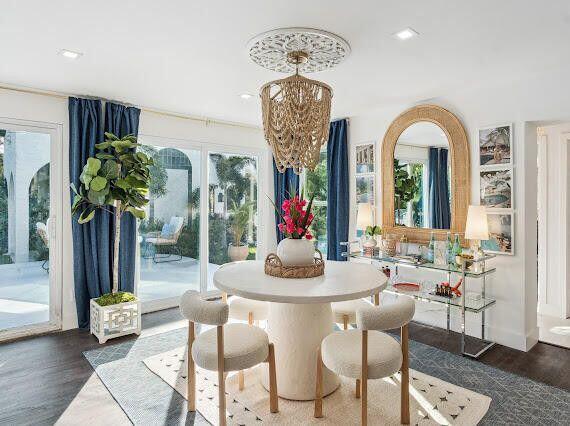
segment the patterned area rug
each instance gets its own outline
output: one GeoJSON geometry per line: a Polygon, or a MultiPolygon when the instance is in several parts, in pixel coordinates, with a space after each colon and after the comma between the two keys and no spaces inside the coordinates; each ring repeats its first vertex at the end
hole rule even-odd
{"type": "MultiPolygon", "coordinates": [[[[480,425],[570,425],[570,392],[530,380],[442,350],[410,340],[410,365],[414,370],[487,396],[492,399],[488,412],[481,421],[480,425]]],[[[187,336],[187,328],[172,331],[117,344],[109,345],[83,353],[102,381],[133,423],[137,425],[183,425],[187,424],[205,425],[209,424],[202,416],[186,413],[186,400],[162,379],[150,371],[144,363],[144,359],[184,346],[187,336]]]]}
{"type": "MultiPolygon", "coordinates": [[[[331,425],[360,425],[360,401],[354,397],[354,380],[341,377],[341,387],[323,400],[324,419],[313,418],[313,403],[279,399],[279,413],[273,415],[269,411],[269,400],[268,393],[259,382],[260,370],[268,365],[260,365],[254,369],[245,371],[245,387],[243,391],[238,390],[237,374],[230,375],[226,381],[227,421],[228,425],[256,425],[260,423],[274,425],[324,424],[331,425]]],[[[410,419],[412,425],[476,425],[483,417],[487,411],[490,403],[490,398],[415,371],[410,370],[410,419]]],[[[370,380],[368,383],[369,425],[400,425],[400,375],[396,376],[382,380],[370,380]]],[[[167,383],[185,397],[187,381],[185,346],[145,359],[144,363],[167,383]]],[[[217,373],[198,369],[197,374],[197,408],[204,417],[213,424],[217,424],[218,412],[217,373]]]]}

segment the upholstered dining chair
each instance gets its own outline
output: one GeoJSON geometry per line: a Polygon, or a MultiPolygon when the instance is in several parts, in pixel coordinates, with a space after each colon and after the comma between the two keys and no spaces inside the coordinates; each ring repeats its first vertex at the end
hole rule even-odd
{"type": "MultiPolygon", "coordinates": [[[[331,306],[333,313],[335,323],[339,324],[343,324],[343,329],[348,330],[348,325],[356,323],[356,312],[360,309],[365,309],[372,305],[364,299],[356,299],[345,301],[332,303],[331,306]]],[[[374,294],[374,305],[379,306],[379,294],[374,294]]]]}
{"type": "MultiPolygon", "coordinates": [[[[267,320],[268,314],[268,303],[266,302],[248,299],[237,296],[233,296],[228,299],[228,295],[226,293],[222,293],[222,300],[229,304],[229,318],[234,320],[243,321],[247,321],[249,325],[254,325],[255,322],[263,321],[267,320]]],[[[239,390],[244,390],[244,373],[242,369],[238,373],[238,382],[239,390]]]]}
{"type": "Polygon", "coordinates": [[[278,412],[278,404],[274,346],[269,342],[268,337],[264,330],[247,324],[227,324],[229,312],[229,305],[222,301],[209,301],[203,300],[198,292],[190,290],[181,295],[180,309],[183,316],[189,320],[187,365],[188,369],[187,376],[188,380],[187,391],[188,411],[196,411],[196,395],[195,390],[196,378],[195,365],[207,370],[218,371],[219,416],[219,425],[226,426],[225,373],[247,369],[264,362],[269,363],[270,401],[270,411],[274,413],[278,412]],[[212,325],[217,327],[204,331],[195,337],[195,323],[212,325]]]}
{"type": "Polygon", "coordinates": [[[401,370],[401,423],[406,425],[410,423],[409,401],[408,324],[413,317],[415,310],[414,300],[407,296],[400,296],[395,303],[379,307],[372,306],[358,311],[356,320],[358,329],[345,331],[339,331],[326,336],[317,352],[317,369],[316,392],[314,406],[314,417],[323,417],[322,400],[322,371],[323,365],[342,376],[360,379],[360,390],[357,381],[356,398],[361,397],[361,422],[363,426],[367,425],[367,380],[372,379],[379,379],[391,376],[401,370]],[[401,328],[401,343],[389,335],[377,330],[387,330],[401,328]],[[354,351],[356,347],[361,347],[361,351],[354,351]]]}

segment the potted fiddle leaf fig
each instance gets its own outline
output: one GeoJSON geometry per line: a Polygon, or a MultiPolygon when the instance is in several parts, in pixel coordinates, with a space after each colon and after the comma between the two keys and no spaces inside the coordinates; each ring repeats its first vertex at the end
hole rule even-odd
{"type": "Polygon", "coordinates": [[[239,206],[234,202],[230,212],[232,215],[230,225],[230,230],[233,237],[233,243],[230,243],[228,247],[228,255],[231,261],[245,260],[248,256],[249,252],[249,246],[241,242],[250,220],[252,203],[245,203],[239,206]]]}
{"type": "Polygon", "coordinates": [[[121,224],[121,218],[128,213],[139,219],[145,219],[145,207],[149,201],[147,197],[150,184],[150,168],[154,160],[142,152],[135,152],[138,145],[135,135],[128,135],[120,138],[110,133],[105,133],[105,141],[96,145],[97,152],[95,156],[88,158],[80,176],[80,186],[70,185],[74,193],[72,212],[76,216],[79,224],[86,224],[94,218],[96,210],[108,211],[114,215],[114,237],[112,279],[112,292],[91,300],[90,307],[91,333],[98,337],[100,343],[104,343],[107,339],[134,333],[140,334],[141,326],[141,314],[140,303],[132,293],[119,292],[119,255],[121,224]]]}

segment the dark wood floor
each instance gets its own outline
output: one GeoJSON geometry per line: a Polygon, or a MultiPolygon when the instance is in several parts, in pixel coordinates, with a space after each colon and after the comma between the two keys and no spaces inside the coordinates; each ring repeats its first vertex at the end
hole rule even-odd
{"type": "MultiPolygon", "coordinates": [[[[0,345],[0,424],[15,425],[30,424],[30,419],[34,419],[32,424],[54,424],[78,393],[93,372],[90,366],[83,356],[82,352],[99,346],[96,339],[83,330],[72,330],[63,332],[6,343],[0,345]]],[[[482,357],[480,361],[498,368],[570,391],[570,350],[540,343],[527,353],[498,345],[482,357]]],[[[459,334],[416,324],[410,324],[410,338],[420,342],[459,354],[460,350],[459,334]]],[[[180,319],[178,308],[144,315],[144,329],[163,325],[180,319]]],[[[135,337],[126,337],[109,341],[107,345],[116,344],[135,337]]]]}

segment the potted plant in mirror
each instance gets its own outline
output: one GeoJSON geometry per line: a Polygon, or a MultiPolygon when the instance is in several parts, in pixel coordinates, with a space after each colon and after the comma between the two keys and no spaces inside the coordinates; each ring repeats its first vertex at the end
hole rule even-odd
{"type": "Polygon", "coordinates": [[[232,216],[230,226],[230,230],[233,237],[233,243],[230,243],[228,247],[228,255],[231,261],[241,261],[247,259],[249,252],[249,247],[247,244],[243,244],[242,241],[246,229],[251,219],[253,203],[249,202],[238,206],[234,200],[231,212],[232,216]]]}
{"type": "Polygon", "coordinates": [[[418,183],[416,177],[408,172],[408,164],[400,164],[398,159],[394,159],[394,190],[395,222],[396,225],[405,226],[405,214],[408,207],[408,203],[414,200],[418,194],[418,183]]]}
{"type": "Polygon", "coordinates": [[[311,196],[307,202],[304,198],[302,193],[300,197],[294,193],[291,198],[284,200],[280,210],[275,206],[276,211],[281,219],[278,227],[285,237],[278,245],[277,250],[277,255],[284,266],[300,266],[311,265],[314,261],[315,249],[312,241],[313,237],[310,232],[309,228],[314,219],[313,213],[311,213],[314,196],[311,196]]]}
{"type": "Polygon", "coordinates": [[[94,157],[88,158],[80,176],[79,189],[73,183],[71,187],[75,195],[73,200],[72,211],[79,224],[84,224],[94,219],[96,210],[102,210],[114,214],[114,236],[112,278],[112,292],[90,300],[90,330],[103,344],[107,339],[134,333],[140,334],[141,326],[141,314],[140,303],[132,293],[119,292],[119,256],[121,221],[123,215],[130,214],[139,219],[144,219],[145,215],[144,209],[149,201],[147,197],[150,183],[150,174],[149,167],[153,165],[153,160],[144,153],[135,151],[139,145],[135,136],[130,135],[120,138],[110,133],[105,133],[106,140],[96,145],[97,153],[94,157]]]}
{"type": "Polygon", "coordinates": [[[372,249],[377,246],[377,242],[376,237],[377,235],[381,235],[382,231],[381,226],[367,226],[362,240],[362,245],[364,249],[372,249]]]}

